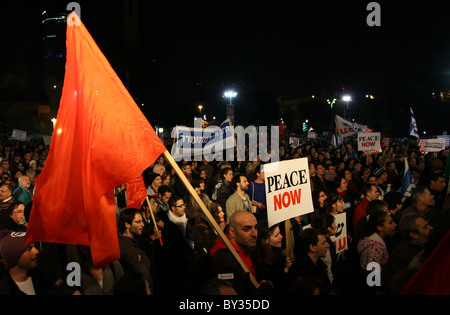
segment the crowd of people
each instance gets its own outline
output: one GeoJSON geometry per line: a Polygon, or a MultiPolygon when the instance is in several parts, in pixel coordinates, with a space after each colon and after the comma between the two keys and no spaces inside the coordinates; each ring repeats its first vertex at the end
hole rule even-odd
{"type": "Polygon", "coordinates": [[[44,166],[49,149],[40,137],[24,142],[5,139],[1,142],[0,247],[0,294],[165,295],[262,295],[399,294],[450,228],[450,201],[448,197],[446,167],[448,148],[438,153],[422,154],[414,141],[397,140],[378,154],[366,155],[356,150],[355,138],[348,137],[336,148],[326,138],[302,139],[299,145],[291,146],[285,137],[280,137],[279,160],[308,158],[310,182],[314,207],[310,213],[290,219],[290,231],[286,231],[286,224],[268,225],[263,161],[180,161],[179,167],[217,224],[213,225],[163,154],[142,173],[149,199],[139,209],[127,208],[127,184],[115,188],[120,259],[100,268],[93,265],[89,246],[38,242],[29,246],[23,242],[32,208],[35,182],[44,166]],[[336,215],[346,213],[348,249],[338,253],[332,238],[336,233],[336,215]],[[409,197],[401,194],[406,159],[411,171],[415,187],[409,197]],[[68,263],[79,263],[81,275],[79,282],[69,283],[68,263]],[[371,285],[368,280],[373,268],[381,268],[380,278],[371,285]],[[292,252],[286,252],[287,233],[290,237],[292,252]],[[226,235],[233,249],[229,247],[221,235],[226,235]],[[213,227],[218,226],[223,234],[213,227]]]}

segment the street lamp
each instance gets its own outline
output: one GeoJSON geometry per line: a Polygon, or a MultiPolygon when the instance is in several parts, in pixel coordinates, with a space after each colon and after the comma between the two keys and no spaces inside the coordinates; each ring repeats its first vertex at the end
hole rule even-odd
{"type": "Polygon", "coordinates": [[[230,99],[230,104],[229,104],[231,107],[232,103],[232,98],[236,97],[237,96],[237,92],[230,90],[228,92],[227,90],[224,94],[224,96],[230,99]]]}
{"type": "Polygon", "coordinates": [[[231,122],[234,123],[234,106],[232,103],[232,99],[236,97],[238,93],[232,90],[229,90],[224,93],[224,97],[226,97],[230,99],[230,102],[228,106],[227,107],[227,118],[230,118],[231,122]]]}
{"type": "Polygon", "coordinates": [[[200,112],[200,116],[201,116],[201,112],[203,107],[202,105],[198,105],[198,108],[200,112]]]}
{"type": "MultiPolygon", "coordinates": [[[[352,100],[350,96],[346,95],[342,98],[346,103],[346,110],[348,110],[349,102],[352,100]]],[[[344,117],[346,120],[346,111],[344,111],[344,117]]]]}

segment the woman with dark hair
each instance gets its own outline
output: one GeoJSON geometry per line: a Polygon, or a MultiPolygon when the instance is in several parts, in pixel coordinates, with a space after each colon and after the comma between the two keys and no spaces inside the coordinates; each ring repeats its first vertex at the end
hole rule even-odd
{"type": "MultiPolygon", "coordinates": [[[[360,256],[360,265],[363,270],[366,270],[367,265],[372,262],[378,264],[381,268],[387,263],[389,256],[385,241],[389,237],[393,235],[396,227],[396,225],[387,209],[387,205],[385,204],[384,209],[379,209],[378,207],[372,211],[368,209],[367,211],[368,215],[364,218],[364,217],[358,222],[360,234],[360,238],[357,245],[357,250],[360,256]]],[[[370,203],[379,201],[380,200],[375,200],[370,203]]]]}
{"type": "Polygon", "coordinates": [[[225,221],[225,214],[223,211],[222,207],[217,203],[212,203],[209,209],[210,209],[211,214],[215,220],[222,230],[223,231],[225,231],[227,224],[225,221]]]}
{"type": "Polygon", "coordinates": [[[278,225],[274,225],[269,228],[268,225],[268,221],[264,219],[259,222],[257,226],[258,233],[257,244],[253,249],[252,247],[251,255],[254,265],[257,278],[267,280],[272,282],[276,291],[281,294],[286,287],[288,270],[292,264],[292,260],[284,255],[282,251],[282,236],[278,225]]]}
{"type": "Polygon", "coordinates": [[[324,190],[320,190],[318,191],[313,191],[312,195],[313,197],[313,201],[314,211],[320,213],[326,213],[327,205],[327,195],[324,190]]]}
{"type": "Polygon", "coordinates": [[[327,203],[327,208],[326,212],[327,214],[336,215],[340,213],[344,212],[345,203],[344,198],[344,197],[336,192],[335,192],[328,194],[327,203]]]}

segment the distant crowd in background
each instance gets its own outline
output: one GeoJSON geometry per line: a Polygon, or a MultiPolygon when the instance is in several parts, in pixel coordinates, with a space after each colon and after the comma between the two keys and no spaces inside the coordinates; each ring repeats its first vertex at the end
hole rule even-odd
{"type": "Polygon", "coordinates": [[[0,146],[1,168],[0,220],[1,240],[0,294],[166,295],[291,294],[296,295],[399,294],[450,228],[450,200],[448,192],[448,147],[442,152],[423,154],[414,140],[394,140],[380,153],[367,156],[358,151],[355,137],[347,137],[341,145],[333,147],[328,138],[300,139],[300,145],[290,146],[287,137],[280,136],[279,160],[308,158],[310,182],[314,207],[310,213],[290,219],[291,231],[286,231],[283,223],[268,227],[263,161],[180,161],[179,167],[247,268],[247,273],[240,264],[164,156],[160,157],[142,173],[150,202],[144,202],[140,209],[127,208],[127,184],[114,188],[121,259],[101,268],[93,266],[89,247],[76,245],[39,242],[29,246],[22,242],[32,208],[35,183],[44,166],[49,149],[39,137],[24,142],[3,138],[0,146]],[[348,249],[338,253],[332,238],[336,233],[336,215],[346,213],[348,249]],[[76,261],[81,267],[81,282],[74,285],[67,284],[67,265],[76,261]],[[406,159],[415,187],[408,196],[402,195],[406,159]],[[366,266],[374,262],[381,268],[380,283],[370,287],[367,279],[372,270],[366,266]],[[292,238],[292,255],[286,255],[286,233],[292,238]]]}

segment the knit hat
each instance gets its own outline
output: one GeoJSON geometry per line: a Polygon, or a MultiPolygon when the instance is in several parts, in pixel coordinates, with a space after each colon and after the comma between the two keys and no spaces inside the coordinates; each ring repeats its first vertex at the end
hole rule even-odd
{"type": "Polygon", "coordinates": [[[152,173],[149,177],[149,184],[151,185],[153,182],[157,177],[161,177],[161,175],[157,173],[152,173]]]}
{"type": "Polygon", "coordinates": [[[6,230],[2,230],[0,233],[0,256],[6,264],[8,269],[14,266],[17,262],[23,253],[30,245],[24,243],[25,236],[26,232],[14,232],[6,230]]]}
{"type": "Polygon", "coordinates": [[[384,168],[379,168],[377,169],[376,169],[374,173],[378,180],[385,172],[386,172],[384,168]]]}

